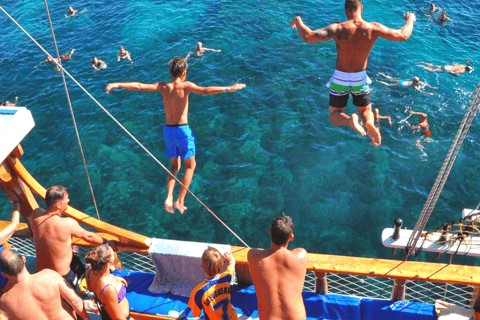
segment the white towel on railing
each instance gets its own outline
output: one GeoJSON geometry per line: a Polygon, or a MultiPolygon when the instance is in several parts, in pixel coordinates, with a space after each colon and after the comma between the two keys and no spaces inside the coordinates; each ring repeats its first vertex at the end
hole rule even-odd
{"type": "Polygon", "coordinates": [[[149,253],[156,269],[156,273],[153,281],[148,290],[153,293],[162,293],[171,292],[172,294],[189,297],[192,290],[206,277],[201,267],[201,257],[205,249],[209,246],[214,247],[222,253],[230,251],[231,247],[230,245],[203,243],[183,241],[160,239],[152,239],[152,244],[149,250],[149,253]]]}

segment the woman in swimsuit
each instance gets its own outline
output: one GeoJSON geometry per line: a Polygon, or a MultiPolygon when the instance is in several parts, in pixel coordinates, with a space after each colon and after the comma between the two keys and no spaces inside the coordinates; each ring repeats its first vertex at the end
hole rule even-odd
{"type": "Polygon", "coordinates": [[[129,311],[129,304],[126,298],[126,283],[125,279],[113,275],[110,270],[115,263],[115,257],[114,252],[109,245],[104,244],[88,252],[84,262],[91,265],[86,273],[87,288],[95,294],[95,299],[101,306],[101,316],[102,320],[115,320],[119,319],[124,320],[132,320],[129,311]]]}
{"type": "Polygon", "coordinates": [[[95,56],[93,57],[92,66],[93,68],[98,71],[99,70],[105,69],[107,68],[107,64],[103,61],[99,59],[95,56]]]}

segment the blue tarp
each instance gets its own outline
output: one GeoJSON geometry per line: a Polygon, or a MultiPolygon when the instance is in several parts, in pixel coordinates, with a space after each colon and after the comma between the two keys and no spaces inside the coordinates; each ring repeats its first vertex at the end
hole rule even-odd
{"type": "MultiPolygon", "coordinates": [[[[303,296],[308,320],[318,319],[323,320],[339,320],[343,319],[354,320],[378,320],[382,319],[395,320],[433,320],[437,318],[435,314],[434,306],[421,303],[402,301],[395,302],[391,301],[359,298],[330,294],[322,295],[311,292],[304,292],[303,296]]],[[[187,308],[188,298],[174,295],[170,293],[152,293],[147,290],[154,278],[154,274],[123,270],[116,270],[114,274],[125,278],[128,282],[127,295],[131,311],[155,315],[167,315],[173,311],[180,313],[187,308]]],[[[237,285],[232,287],[232,303],[236,310],[238,315],[244,315],[254,319],[258,318],[257,299],[253,285],[242,288],[237,285]]],[[[191,313],[187,315],[188,319],[193,317],[191,313]]]]}
{"type": "Polygon", "coordinates": [[[369,299],[364,298],[361,303],[362,307],[362,319],[367,320],[379,320],[383,319],[394,320],[426,320],[437,319],[434,305],[431,305],[417,302],[399,301],[392,301],[369,299]]]}

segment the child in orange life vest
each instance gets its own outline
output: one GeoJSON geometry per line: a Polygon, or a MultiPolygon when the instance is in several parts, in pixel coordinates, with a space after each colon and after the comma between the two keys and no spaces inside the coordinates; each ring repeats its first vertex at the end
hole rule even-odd
{"type": "Polygon", "coordinates": [[[231,288],[230,283],[234,273],[235,261],[230,251],[222,255],[216,248],[208,247],[204,252],[201,259],[202,267],[206,274],[206,279],[199,284],[192,292],[190,298],[187,311],[191,309],[194,317],[200,317],[202,308],[204,310],[205,318],[210,320],[219,319],[217,320],[225,319],[225,315],[230,320],[238,320],[237,314],[231,303],[231,288]],[[228,266],[225,272],[220,273],[224,266],[224,259],[228,266]]]}

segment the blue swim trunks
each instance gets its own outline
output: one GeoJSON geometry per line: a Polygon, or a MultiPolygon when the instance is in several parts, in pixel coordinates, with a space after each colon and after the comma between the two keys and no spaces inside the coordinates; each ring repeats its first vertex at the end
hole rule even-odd
{"type": "Polygon", "coordinates": [[[190,129],[188,124],[183,124],[185,125],[171,126],[165,125],[164,129],[164,133],[166,142],[166,156],[170,158],[177,158],[179,155],[183,161],[184,160],[195,156],[195,139],[190,129]]]}

